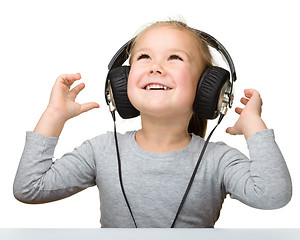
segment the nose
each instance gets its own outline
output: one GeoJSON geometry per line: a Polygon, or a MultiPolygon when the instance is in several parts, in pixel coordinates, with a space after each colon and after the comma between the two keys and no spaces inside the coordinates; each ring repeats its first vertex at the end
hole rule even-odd
{"type": "Polygon", "coordinates": [[[158,63],[154,63],[150,66],[149,70],[149,74],[152,75],[157,75],[155,74],[159,75],[162,75],[164,71],[162,66],[160,66],[162,65],[158,63]]]}
{"type": "Polygon", "coordinates": [[[162,71],[161,71],[157,69],[155,70],[152,69],[148,72],[152,75],[156,73],[160,75],[162,74],[162,71]]]}

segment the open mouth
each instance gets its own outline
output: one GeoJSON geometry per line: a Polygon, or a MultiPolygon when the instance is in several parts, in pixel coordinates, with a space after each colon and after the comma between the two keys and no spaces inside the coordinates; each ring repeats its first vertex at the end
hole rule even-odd
{"type": "Polygon", "coordinates": [[[159,84],[155,83],[157,84],[149,84],[144,87],[145,90],[170,90],[172,89],[164,85],[159,84]]]}

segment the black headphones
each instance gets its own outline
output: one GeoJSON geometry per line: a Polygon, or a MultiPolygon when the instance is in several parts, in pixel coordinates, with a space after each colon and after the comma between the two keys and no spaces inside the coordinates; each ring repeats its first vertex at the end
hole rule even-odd
{"type": "MultiPolygon", "coordinates": [[[[229,67],[231,74],[226,70],[220,67],[214,66],[208,67],[203,71],[198,84],[195,98],[193,108],[199,118],[208,119],[215,119],[220,114],[226,115],[228,107],[231,107],[233,102],[233,84],[236,80],[236,74],[233,62],[229,54],[222,44],[210,35],[204,32],[194,29],[194,30],[204,42],[218,51],[226,62],[229,67]],[[229,80],[231,75],[231,81],[229,80]]],[[[109,106],[111,112],[117,110],[119,114],[123,119],[127,119],[135,117],[141,113],[131,104],[127,94],[127,84],[130,66],[123,66],[124,62],[129,58],[129,50],[131,47],[134,39],[131,39],[118,50],[111,60],[108,66],[108,72],[105,85],[105,96],[106,102],[109,106]]]]}

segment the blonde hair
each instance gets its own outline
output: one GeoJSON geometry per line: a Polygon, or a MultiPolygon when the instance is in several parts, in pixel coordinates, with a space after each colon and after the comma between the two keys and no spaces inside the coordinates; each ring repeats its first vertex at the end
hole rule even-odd
{"type": "MultiPolygon", "coordinates": [[[[173,27],[191,34],[195,37],[200,53],[201,59],[203,64],[202,68],[203,70],[208,67],[212,66],[212,56],[209,50],[208,44],[204,41],[196,30],[190,27],[182,21],[174,20],[167,21],[160,21],[156,22],[145,28],[135,36],[128,51],[129,55],[129,63],[131,63],[131,56],[134,51],[136,43],[143,34],[152,28],[158,26],[164,26],[173,27]]],[[[203,119],[199,118],[195,112],[194,112],[190,120],[188,128],[188,133],[193,133],[200,136],[200,137],[204,138],[206,132],[207,124],[207,119],[203,119]]]]}

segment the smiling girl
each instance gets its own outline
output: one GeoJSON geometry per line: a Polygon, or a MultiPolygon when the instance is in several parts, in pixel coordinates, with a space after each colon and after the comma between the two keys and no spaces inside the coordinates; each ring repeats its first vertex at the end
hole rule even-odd
{"type": "MultiPolygon", "coordinates": [[[[15,197],[22,202],[31,203],[44,203],[65,198],[91,186],[97,185],[100,194],[101,222],[102,227],[170,227],[173,221],[191,175],[205,141],[203,139],[206,127],[206,120],[196,119],[197,124],[192,123],[194,117],[193,104],[199,79],[204,69],[211,65],[211,57],[207,46],[196,33],[183,23],[171,21],[156,23],[141,32],[136,38],[130,50],[130,70],[128,78],[128,96],[133,106],[140,112],[142,126],[140,130],[118,134],[119,149],[122,160],[123,181],[135,221],[129,212],[123,196],[119,181],[113,132],[109,132],[86,141],[72,152],[66,154],[53,162],[53,153],[64,124],[67,120],[89,110],[100,106],[96,103],[79,104],[74,100],[84,86],[83,82],[70,90],[71,85],[81,78],[80,74],[62,74],[56,81],[52,90],[49,104],[33,132],[27,132],[25,147],[16,176],[14,186],[15,197]],[[192,124],[194,130],[190,131],[192,124]]],[[[237,150],[221,142],[209,143],[185,203],[173,227],[213,227],[219,216],[222,204],[227,194],[252,207],[264,209],[273,209],[282,207],[288,203],[291,197],[291,179],[283,157],[275,141],[273,130],[267,128],[261,117],[261,109],[262,101],[258,92],[248,88],[240,102],[246,107],[235,109],[240,116],[235,125],[225,130],[231,134],[244,134],[250,153],[250,160],[237,150]]]]}

